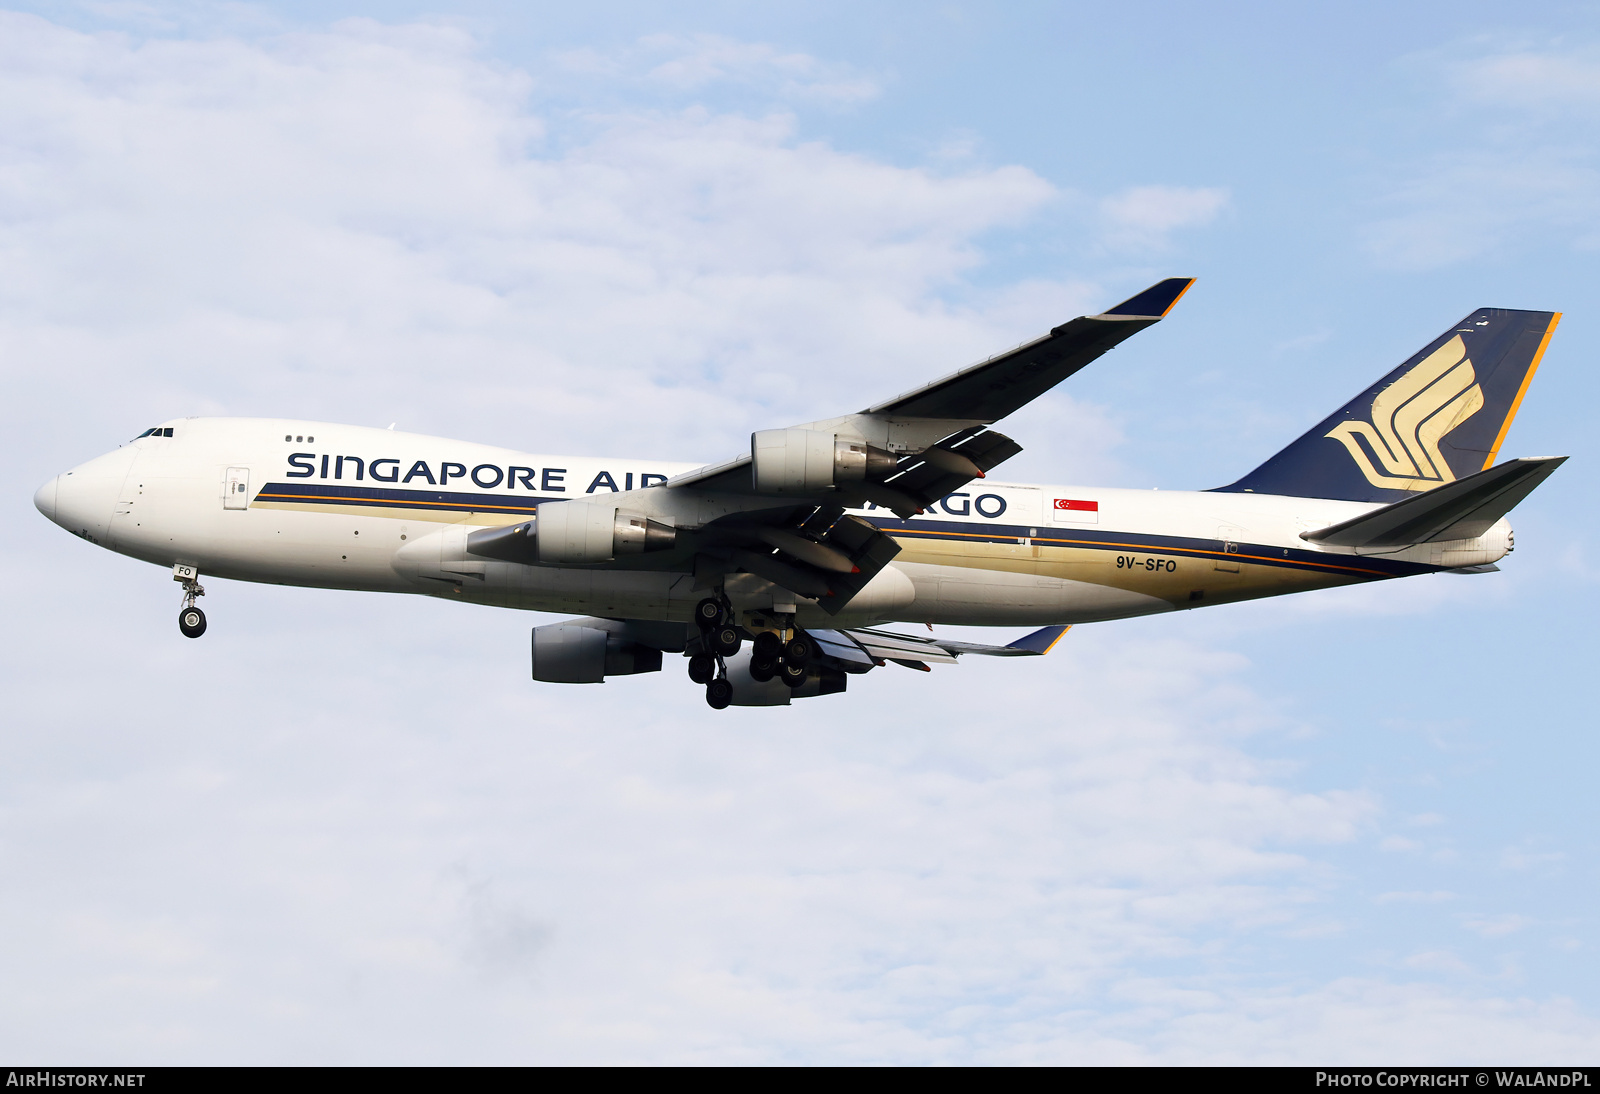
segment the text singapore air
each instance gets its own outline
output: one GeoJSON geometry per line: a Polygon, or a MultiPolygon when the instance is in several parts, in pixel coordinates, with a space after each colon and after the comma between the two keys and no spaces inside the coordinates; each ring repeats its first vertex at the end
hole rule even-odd
{"type": "Polygon", "coordinates": [[[681,654],[710,706],[772,705],[844,691],[849,678],[892,662],[921,670],[968,654],[1023,656],[1046,654],[1069,626],[1417,574],[1491,572],[1513,546],[1505,515],[1565,458],[1495,459],[1560,316],[1552,312],[1482,308],[1473,312],[1271,459],[1231,485],[1197,493],[998,483],[987,474],[1022,447],[990,427],[1168,313],[1192,280],[1167,279],[1101,314],[1077,318],[1012,350],[858,413],[752,434],[750,452],[718,465],[537,455],[380,429],[276,419],[187,418],[166,423],[44,484],[34,502],[46,517],[89,542],[168,568],[184,588],[179,628],[191,638],[205,632],[200,576],[328,588],[420,593],[508,608],[583,614],[532,630],[532,677],[543,682],[586,683],[661,669],[664,653],[681,654]],[[1007,645],[982,645],[881,630],[890,622],[1039,628],[1007,645]]]}

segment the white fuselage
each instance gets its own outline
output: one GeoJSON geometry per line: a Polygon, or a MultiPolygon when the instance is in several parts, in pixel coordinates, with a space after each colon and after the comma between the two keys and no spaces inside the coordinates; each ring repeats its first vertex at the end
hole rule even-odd
{"type": "MultiPolygon", "coordinates": [[[[144,437],[61,475],[40,489],[35,504],[57,524],[99,545],[161,566],[188,565],[209,576],[325,588],[421,593],[502,606],[620,618],[685,620],[701,595],[692,574],[668,569],[549,566],[477,559],[464,550],[468,531],[526,520],[538,503],[652,489],[700,464],[542,455],[381,429],[290,420],[194,418],[162,423],[173,435],[144,437]]],[[[1497,561],[1511,548],[1510,529],[1503,519],[1481,538],[1378,551],[1317,546],[1300,535],[1375,508],[1370,504],[1241,493],[1144,491],[979,481],[905,522],[882,510],[856,510],[899,541],[903,551],[836,617],[800,600],[801,624],[901,621],[1027,626],[1112,619],[1497,561]]],[[[728,579],[728,596],[752,609],[795,597],[748,573],[728,579]]]]}

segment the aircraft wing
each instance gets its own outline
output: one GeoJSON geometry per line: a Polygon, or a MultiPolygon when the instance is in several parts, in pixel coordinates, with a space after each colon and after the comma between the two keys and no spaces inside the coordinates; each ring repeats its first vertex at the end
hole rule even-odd
{"type": "Polygon", "coordinates": [[[891,662],[923,671],[930,671],[930,664],[954,664],[959,656],[966,654],[994,656],[1039,656],[1049,652],[1069,629],[1071,625],[1047,626],[1004,646],[999,646],[892,633],[874,628],[842,630],[808,630],[825,657],[834,661],[847,672],[864,672],[891,662]]]}
{"type": "Polygon", "coordinates": [[[835,616],[897,555],[898,542],[846,510],[877,506],[908,519],[1021,451],[1021,444],[987,427],[1053,387],[1138,331],[1160,322],[1194,280],[1169,277],[1101,314],[1076,318],[1030,342],[855,414],[752,434],[751,453],[678,476],[659,486],[593,498],[573,499],[518,525],[472,532],[468,552],[515,562],[580,562],[612,567],[693,570],[696,588],[715,589],[728,574],[744,571],[816,603],[835,616]],[[619,534],[640,540],[629,552],[616,548],[619,534]]]}
{"type": "Polygon", "coordinates": [[[704,569],[708,588],[722,574],[744,569],[819,604],[835,615],[899,552],[898,544],[865,522],[845,517],[845,510],[874,504],[907,519],[1023,450],[1020,444],[987,426],[1030,402],[1134,334],[1163,319],[1194,279],[1169,277],[1101,314],[1076,318],[1025,344],[855,414],[752,435],[751,453],[678,476],[659,489],[697,498],[718,511],[693,530],[697,577],[704,569]]]}
{"type": "MultiPolygon", "coordinates": [[[[836,429],[870,443],[881,438],[892,447],[951,450],[966,457],[983,472],[1021,450],[1021,446],[982,429],[1026,405],[1136,333],[1160,321],[1195,281],[1191,278],[1167,278],[1101,314],[1076,318],[1031,341],[852,415],[796,427],[800,429],[836,429]],[[895,441],[896,432],[924,441],[895,441]],[[996,440],[974,443],[980,436],[993,436],[996,440]]],[[[667,482],[666,487],[747,493],[756,488],[751,479],[752,455],[745,455],[686,473],[667,482]]],[[[895,468],[901,492],[926,503],[949,492],[931,493],[934,482],[901,477],[918,463],[907,454],[895,468]]],[[[955,489],[977,475],[968,475],[955,489]]]]}
{"type": "MultiPolygon", "coordinates": [[[[732,705],[749,706],[787,705],[792,699],[844,692],[849,676],[864,674],[890,663],[921,671],[930,671],[933,664],[953,664],[960,655],[1041,656],[1051,650],[1071,626],[1047,626],[1003,646],[940,639],[930,635],[905,635],[873,628],[806,630],[815,647],[806,684],[794,690],[771,678],[758,679],[750,673],[752,650],[749,644],[727,660],[726,666],[733,689],[732,705]]],[[[563,683],[602,683],[610,676],[655,672],[663,668],[663,653],[706,654],[705,638],[692,623],[588,617],[567,620],[533,629],[533,675],[536,680],[563,683]]]]}

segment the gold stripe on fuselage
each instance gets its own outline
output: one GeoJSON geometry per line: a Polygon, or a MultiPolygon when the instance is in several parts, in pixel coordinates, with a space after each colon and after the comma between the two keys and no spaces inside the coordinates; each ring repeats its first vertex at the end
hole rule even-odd
{"type": "Polygon", "coordinates": [[[895,561],[982,570],[992,570],[1082,582],[1127,590],[1159,598],[1179,606],[1220,603],[1343,585],[1390,575],[1366,567],[1298,561],[1286,566],[1278,559],[1269,565],[1265,556],[1218,551],[1176,553],[1163,547],[1139,543],[1079,545],[1067,541],[1035,539],[1028,543],[983,543],[980,537],[942,533],[895,536],[903,549],[895,561]],[[1218,569],[1220,563],[1238,569],[1218,569]]]}
{"type": "Polygon", "coordinates": [[[250,508],[283,511],[292,511],[357,517],[382,518],[444,524],[468,524],[486,526],[505,526],[529,519],[531,513],[510,513],[477,511],[465,506],[458,508],[438,508],[438,503],[419,503],[418,508],[339,504],[347,499],[342,498],[325,501],[299,495],[295,501],[263,500],[259,495],[250,508]]]}

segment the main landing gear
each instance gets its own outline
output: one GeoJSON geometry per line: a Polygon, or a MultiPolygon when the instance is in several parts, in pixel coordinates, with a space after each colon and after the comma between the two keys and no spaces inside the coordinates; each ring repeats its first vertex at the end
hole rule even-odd
{"type": "Polygon", "coordinates": [[[791,636],[785,641],[780,632],[764,631],[756,637],[752,647],[752,656],[749,671],[754,679],[764,682],[776,678],[792,689],[802,688],[809,676],[809,668],[815,649],[812,640],[802,632],[789,627],[785,631],[791,636]]]}
{"type": "Polygon", "coordinates": [[[207,625],[205,614],[195,603],[198,597],[205,595],[205,591],[198,581],[198,574],[195,567],[179,564],[174,567],[174,580],[181,583],[184,594],[178,622],[181,633],[188,638],[197,638],[205,633],[207,625]]]}
{"type": "MultiPolygon", "coordinates": [[[[701,650],[689,658],[688,673],[692,681],[705,686],[707,703],[714,709],[724,709],[731,703],[733,689],[728,677],[725,659],[739,653],[745,632],[733,621],[732,607],[725,597],[708,597],[696,604],[694,619],[701,633],[701,650]]],[[[763,630],[754,637],[748,670],[754,681],[765,682],[777,678],[790,689],[798,689],[807,683],[816,647],[810,637],[792,626],[792,616],[785,616],[779,630],[763,630]]]]}
{"type": "Polygon", "coordinates": [[[731,704],[733,690],[727,676],[725,659],[737,653],[742,645],[742,632],[732,621],[732,607],[725,597],[707,597],[698,603],[694,611],[694,620],[700,630],[702,647],[709,647],[712,652],[701,652],[689,657],[688,673],[692,681],[705,686],[707,703],[714,709],[724,709],[731,704]]]}

